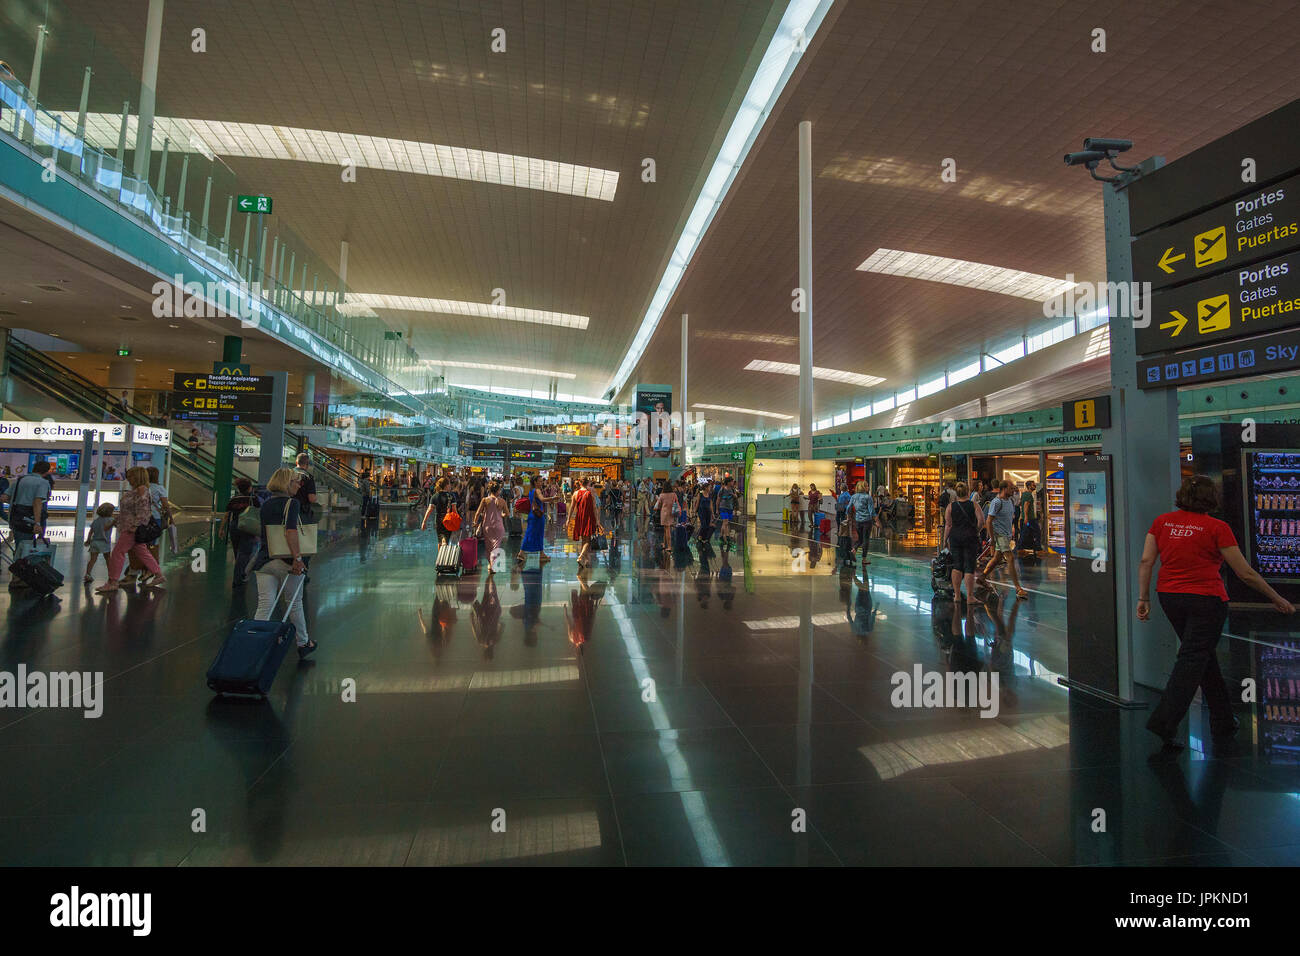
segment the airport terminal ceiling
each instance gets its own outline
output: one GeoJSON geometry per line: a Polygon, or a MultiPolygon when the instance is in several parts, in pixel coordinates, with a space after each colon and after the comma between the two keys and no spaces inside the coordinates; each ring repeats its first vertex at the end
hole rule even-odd
{"type": "MultiPolygon", "coordinates": [[[[834,3],[715,218],[629,383],[677,381],[681,312],[692,315],[692,362],[709,373],[692,390],[691,401],[796,414],[796,377],[744,368],[753,361],[798,363],[797,322],[789,301],[797,283],[796,125],[813,121],[814,203],[814,365],[879,378],[885,392],[969,361],[1044,322],[1034,299],[858,270],[878,248],[947,257],[1057,278],[1103,279],[1099,186],[1058,158],[1087,135],[1136,136],[1135,155],[1175,157],[1282,104],[1292,92],[1275,67],[1294,52],[1293,33],[1279,28],[1285,6],[1192,4],[882,3],[834,3]],[[1086,40],[1094,22],[1107,24],[1106,53],[1094,53],[1086,40]],[[956,182],[941,179],[945,159],[955,160],[956,182]]],[[[366,293],[485,303],[500,289],[507,305],[587,318],[586,329],[380,307],[378,315],[427,358],[538,369],[536,388],[554,371],[563,392],[601,396],[640,324],[732,96],[744,90],[747,58],[769,39],[773,4],[764,2],[423,4],[302,2],[240,6],[171,0],[159,74],[159,115],[345,133],[458,146],[574,164],[618,174],[610,199],[364,167],[346,184],[335,161],[299,162],[217,153],[242,179],[263,184],[285,219],[325,262],[337,262],[340,241],[349,242],[349,286],[366,293]],[[237,56],[190,53],[191,29],[203,26],[215,52],[225,36],[238,36],[237,56]],[[501,57],[474,39],[499,23],[522,55],[501,57]],[[645,158],[655,159],[656,182],[641,181],[645,158]]],[[[146,2],[70,4],[119,60],[138,62],[146,2]]],[[[818,380],[814,417],[835,414],[876,389],[818,380]]],[[[457,366],[447,378],[479,387],[506,384],[502,374],[457,366]]],[[[751,416],[712,412],[714,419],[736,425],[774,424],[751,416]]],[[[282,146],[315,157],[309,142],[282,146]]]]}

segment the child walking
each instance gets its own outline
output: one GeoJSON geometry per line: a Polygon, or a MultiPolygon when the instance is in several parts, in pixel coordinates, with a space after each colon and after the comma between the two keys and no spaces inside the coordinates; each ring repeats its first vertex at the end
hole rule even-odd
{"type": "Polygon", "coordinates": [[[111,531],[116,522],[113,504],[104,502],[95,510],[96,518],[92,521],[85,544],[89,551],[89,561],[84,579],[85,584],[93,581],[92,571],[99,554],[108,555],[111,551],[111,531]]]}

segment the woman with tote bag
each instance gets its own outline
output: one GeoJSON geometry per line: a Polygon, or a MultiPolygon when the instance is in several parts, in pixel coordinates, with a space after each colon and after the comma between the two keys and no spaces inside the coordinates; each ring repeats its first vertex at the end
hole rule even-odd
{"type": "Polygon", "coordinates": [[[306,567],[302,557],[315,551],[315,526],[300,523],[300,502],[293,496],[300,482],[299,474],[292,468],[279,468],[272,476],[266,487],[271,494],[261,507],[260,514],[262,528],[260,552],[252,568],[257,585],[258,603],[255,620],[270,620],[282,591],[290,592],[288,615],[295,628],[299,658],[303,659],[316,650],[317,644],[308,637],[302,598],[306,567]],[[301,578],[296,586],[284,583],[290,575],[301,578]]]}

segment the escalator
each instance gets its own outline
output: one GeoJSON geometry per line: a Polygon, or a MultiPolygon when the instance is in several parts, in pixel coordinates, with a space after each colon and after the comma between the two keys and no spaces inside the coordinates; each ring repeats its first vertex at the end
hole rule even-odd
{"type": "MultiPolygon", "coordinates": [[[[71,412],[80,420],[91,422],[112,420],[153,427],[154,418],[130,406],[124,410],[115,395],[5,331],[5,367],[0,372],[31,389],[27,395],[12,395],[15,400],[7,403],[27,418],[34,419],[71,412]]],[[[216,467],[214,454],[202,448],[192,452],[183,436],[173,433],[171,466],[172,498],[183,503],[213,507],[216,467]]],[[[315,448],[308,446],[315,472],[330,490],[361,504],[360,474],[315,448]]],[[[237,425],[236,444],[260,444],[261,434],[254,426],[237,425]]],[[[257,464],[235,460],[234,465],[235,478],[243,474],[257,482],[257,464]]],[[[291,446],[299,445],[300,436],[286,428],[285,443],[291,446]]]]}
{"type": "MultiPolygon", "coordinates": [[[[32,420],[71,412],[78,420],[90,422],[117,421],[156,428],[153,417],[132,407],[123,408],[111,393],[6,331],[4,375],[27,387],[27,391],[11,387],[6,404],[25,417],[32,420]]],[[[202,448],[192,452],[183,438],[173,434],[171,446],[172,482],[184,487],[190,495],[181,495],[179,486],[173,493],[173,499],[191,498],[191,503],[211,505],[216,471],[214,455],[202,448]]]]}

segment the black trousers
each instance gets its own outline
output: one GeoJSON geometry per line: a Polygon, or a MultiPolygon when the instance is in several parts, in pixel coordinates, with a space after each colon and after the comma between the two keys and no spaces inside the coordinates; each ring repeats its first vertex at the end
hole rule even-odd
{"type": "Polygon", "coordinates": [[[1180,647],[1174,667],[1160,701],[1147,722],[1147,728],[1164,738],[1172,737],[1189,709],[1197,688],[1202,688],[1204,702],[1209,707],[1212,732],[1231,729],[1233,718],[1230,697],[1217,661],[1216,648],[1227,616],[1228,604],[1217,596],[1158,592],[1158,600],[1179,637],[1180,647]]]}

